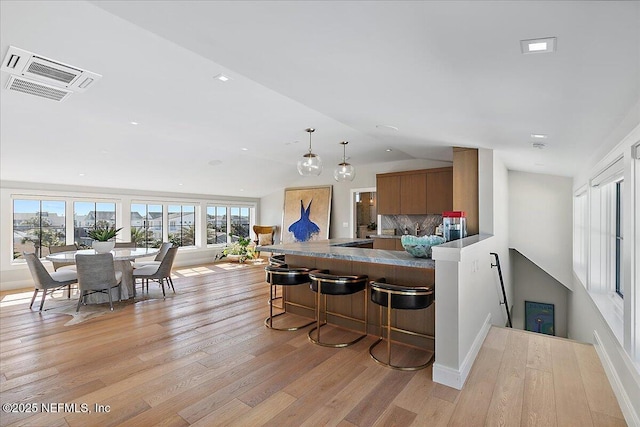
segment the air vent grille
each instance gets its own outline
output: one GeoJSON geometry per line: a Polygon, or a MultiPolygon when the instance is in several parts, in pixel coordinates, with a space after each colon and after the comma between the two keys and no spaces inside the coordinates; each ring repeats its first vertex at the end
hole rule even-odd
{"type": "Polygon", "coordinates": [[[62,70],[51,67],[42,63],[35,62],[31,62],[29,66],[27,71],[31,73],[58,81],[63,82],[68,84],[76,78],[77,74],[73,74],[62,70]]]}
{"type": "MultiPolygon", "coordinates": [[[[9,73],[9,74],[24,80],[38,84],[40,81],[44,87],[54,89],[59,88],[61,94],[79,92],[83,92],[94,86],[96,82],[100,80],[102,76],[98,74],[35,54],[13,46],[10,46],[0,66],[0,71],[9,73]]],[[[51,92],[48,88],[44,92],[51,92]]]]}
{"type": "Polygon", "coordinates": [[[48,86],[43,84],[20,78],[11,75],[6,88],[10,90],[37,96],[57,101],[63,101],[71,92],[66,91],[48,86]]]}

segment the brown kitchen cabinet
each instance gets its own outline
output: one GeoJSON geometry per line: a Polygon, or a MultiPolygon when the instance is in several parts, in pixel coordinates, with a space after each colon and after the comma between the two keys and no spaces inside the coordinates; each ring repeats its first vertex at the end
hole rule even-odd
{"type": "Polygon", "coordinates": [[[444,211],[449,211],[453,209],[453,167],[429,169],[382,174],[376,176],[378,204],[378,213],[382,215],[395,215],[402,214],[411,215],[440,214],[444,211]]]}
{"type": "Polygon", "coordinates": [[[391,238],[374,238],[373,245],[373,249],[392,250],[396,250],[395,241],[399,239],[391,238]]]}
{"type": "Polygon", "coordinates": [[[466,214],[466,227],[468,236],[474,235],[479,233],[479,209],[478,164],[478,150],[476,149],[454,147],[453,152],[454,165],[453,168],[454,173],[453,180],[453,210],[458,211],[464,211],[466,214]]]}
{"type": "Polygon", "coordinates": [[[397,250],[401,251],[405,249],[402,246],[400,238],[374,238],[373,245],[373,249],[392,250],[397,250]]]}
{"type": "Polygon", "coordinates": [[[417,173],[406,174],[400,175],[400,214],[423,214],[427,212],[427,175],[423,170],[417,173]]]}
{"type": "Polygon", "coordinates": [[[426,190],[426,212],[430,214],[441,214],[445,211],[451,211],[453,208],[453,168],[446,168],[444,169],[440,169],[427,173],[426,190]]]}
{"type": "Polygon", "coordinates": [[[377,203],[378,201],[377,214],[394,215],[400,214],[400,176],[396,175],[385,175],[376,175],[377,193],[377,203]]]}

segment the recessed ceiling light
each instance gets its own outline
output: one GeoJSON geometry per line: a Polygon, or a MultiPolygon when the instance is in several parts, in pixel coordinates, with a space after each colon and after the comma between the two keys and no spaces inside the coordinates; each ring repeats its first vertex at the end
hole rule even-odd
{"type": "Polygon", "coordinates": [[[135,121],[131,121],[130,124],[133,125],[138,125],[139,123],[135,121]]]}
{"type": "Polygon", "coordinates": [[[231,80],[231,78],[221,73],[221,74],[216,75],[214,78],[219,80],[223,82],[227,82],[227,81],[231,80]]]}
{"type": "Polygon", "coordinates": [[[388,152],[392,152],[392,149],[389,148],[384,151],[388,152]]]}
{"type": "Polygon", "coordinates": [[[545,148],[546,146],[547,145],[541,142],[533,142],[532,145],[533,148],[539,149],[541,150],[545,148]]]}
{"type": "Polygon", "coordinates": [[[213,159],[215,160],[211,160],[207,163],[211,166],[216,166],[222,163],[222,161],[217,159],[213,159]]]}
{"type": "Polygon", "coordinates": [[[183,184],[182,183],[178,183],[178,186],[183,186],[183,184]]]}
{"type": "Polygon", "coordinates": [[[520,41],[522,53],[524,54],[535,53],[545,53],[554,52],[556,49],[556,37],[545,38],[524,40],[520,41]]]}
{"type": "Polygon", "coordinates": [[[242,151],[248,151],[248,148],[241,148],[242,151]]]}
{"type": "Polygon", "coordinates": [[[376,125],[376,128],[381,129],[387,129],[395,131],[398,131],[399,129],[398,127],[390,125],[376,125]]]}
{"type": "Polygon", "coordinates": [[[86,173],[79,173],[79,177],[80,175],[81,177],[86,175],[84,174],[86,173]]]}
{"type": "Polygon", "coordinates": [[[242,192],[245,190],[243,189],[238,190],[241,192],[242,192]]]}
{"type": "Polygon", "coordinates": [[[545,134],[531,134],[531,138],[538,139],[546,139],[547,137],[547,135],[545,134]]]}

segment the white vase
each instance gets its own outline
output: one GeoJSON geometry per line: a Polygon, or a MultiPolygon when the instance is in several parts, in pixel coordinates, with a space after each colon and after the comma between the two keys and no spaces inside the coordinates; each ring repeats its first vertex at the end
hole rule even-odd
{"type": "Polygon", "coordinates": [[[115,245],[115,241],[108,241],[104,242],[100,241],[93,241],[92,246],[94,250],[98,253],[107,253],[114,249],[115,245]]]}

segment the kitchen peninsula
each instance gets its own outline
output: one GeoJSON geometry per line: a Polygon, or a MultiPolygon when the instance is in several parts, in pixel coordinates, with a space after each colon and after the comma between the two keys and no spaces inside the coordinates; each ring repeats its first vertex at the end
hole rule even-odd
{"type": "MultiPolygon", "coordinates": [[[[373,239],[352,239],[344,238],[257,247],[262,251],[285,254],[285,261],[291,267],[304,267],[312,269],[327,269],[333,274],[347,274],[352,275],[365,274],[372,280],[384,278],[390,283],[411,286],[434,286],[435,278],[435,262],[431,259],[416,258],[403,251],[396,251],[372,249],[373,239]]],[[[329,310],[339,315],[333,316],[329,315],[329,323],[345,327],[357,331],[361,330],[361,325],[342,316],[360,319],[364,318],[361,296],[351,295],[334,298],[329,298],[329,310]]],[[[394,324],[398,327],[433,337],[435,333],[435,304],[424,310],[397,310],[394,314],[394,324]]],[[[297,286],[288,288],[285,297],[287,312],[314,318],[315,294],[306,286],[297,286]]],[[[394,339],[434,351],[433,339],[397,334],[394,339]]],[[[378,306],[369,303],[369,333],[379,334],[378,306]]]]}

